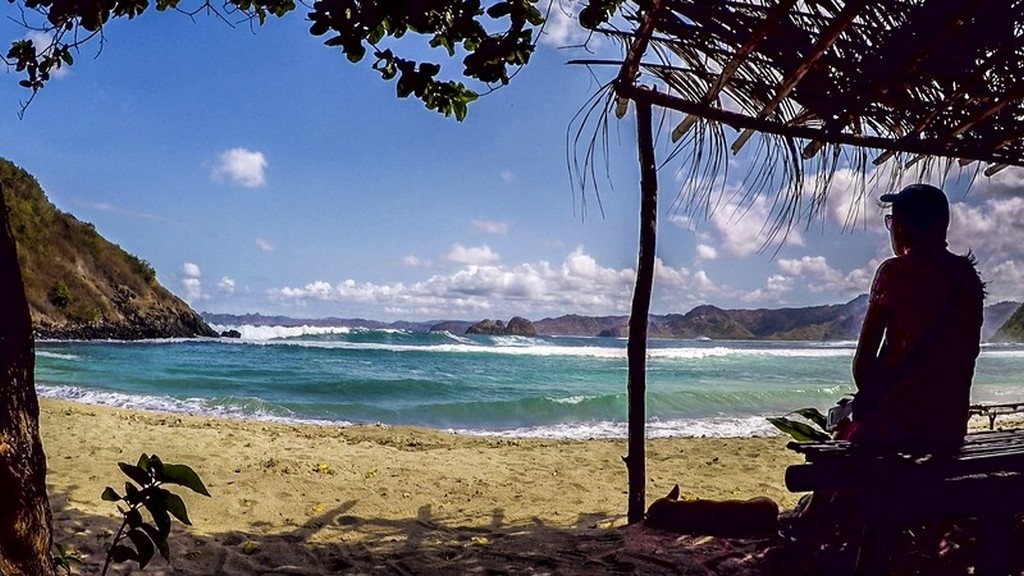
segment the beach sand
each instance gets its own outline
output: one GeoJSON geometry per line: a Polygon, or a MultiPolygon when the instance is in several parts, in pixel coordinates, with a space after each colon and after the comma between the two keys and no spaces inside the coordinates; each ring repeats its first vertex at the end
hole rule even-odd
{"type": "MultiPolygon", "coordinates": [[[[123,494],[124,479],[116,462],[135,463],[141,453],[158,454],[164,462],[188,464],[202,476],[212,499],[179,488],[194,526],[173,525],[170,564],[157,556],[145,574],[479,574],[708,573],[707,560],[692,551],[705,545],[711,558],[743,556],[733,546],[702,539],[682,539],[638,526],[625,527],[626,481],[624,440],[557,441],[487,438],[389,426],[314,427],[114,409],[44,399],[41,403],[41,432],[48,461],[48,482],[57,543],[76,549],[86,563],[76,573],[99,573],[106,547],[121,522],[114,505],[99,498],[108,484],[123,494]]],[[[785,449],[783,438],[717,439],[654,439],[648,442],[648,504],[678,483],[684,495],[705,498],[771,497],[787,507],[797,499],[783,488],[783,469],[800,459],[785,449]]],[[[110,573],[139,573],[133,562],[110,573]]]]}
{"type": "MultiPolygon", "coordinates": [[[[556,441],[478,437],[391,426],[324,427],[289,425],[97,407],[46,399],[41,402],[41,432],[48,461],[48,487],[54,515],[55,541],[78,552],[85,562],[74,573],[99,574],[107,545],[121,522],[114,504],[99,499],[106,485],[123,494],[124,478],[116,462],[135,463],[141,453],[158,454],[164,462],[191,465],[203,479],[213,497],[209,498],[176,487],[186,502],[193,527],[173,523],[170,563],[157,556],[144,574],[260,575],[391,574],[753,574],[766,542],[672,535],[639,525],[626,526],[626,472],[621,458],[626,452],[625,440],[556,441]]],[[[786,509],[798,498],[783,488],[784,469],[802,459],[786,449],[784,438],[693,438],[648,440],[648,504],[679,483],[684,496],[714,499],[769,496],[786,509]]],[[[141,573],[134,562],[111,569],[111,574],[141,573]]]]}

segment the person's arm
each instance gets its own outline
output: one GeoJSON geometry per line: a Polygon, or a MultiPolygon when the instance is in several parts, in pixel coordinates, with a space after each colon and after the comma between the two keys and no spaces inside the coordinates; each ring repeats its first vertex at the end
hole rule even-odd
{"type": "Polygon", "coordinates": [[[872,283],[867,310],[858,341],[852,369],[855,383],[859,391],[867,383],[873,381],[879,369],[880,349],[888,321],[888,314],[886,310],[886,302],[889,296],[888,289],[892,268],[887,260],[879,266],[872,283]]]}
{"type": "Polygon", "coordinates": [[[872,381],[879,368],[879,351],[886,327],[886,316],[880,304],[873,300],[869,304],[858,341],[853,364],[853,377],[858,389],[862,389],[865,383],[872,381]]]}

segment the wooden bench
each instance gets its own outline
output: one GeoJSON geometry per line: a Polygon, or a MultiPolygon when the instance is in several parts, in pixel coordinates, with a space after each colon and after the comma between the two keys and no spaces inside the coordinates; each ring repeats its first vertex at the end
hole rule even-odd
{"type": "Polygon", "coordinates": [[[1002,415],[1006,415],[1024,412],[1024,403],[1007,403],[1003,404],[979,404],[971,405],[968,413],[972,416],[984,416],[988,418],[989,422],[989,430],[993,430],[996,417],[1002,415]]]}
{"type": "Polygon", "coordinates": [[[884,574],[892,542],[901,526],[912,521],[942,519],[976,518],[978,522],[977,549],[974,574],[1003,576],[1011,574],[1013,562],[1012,534],[1016,515],[1024,511],[1024,430],[985,431],[968,434],[961,450],[956,455],[938,456],[872,452],[844,441],[789,443],[788,448],[804,455],[805,463],[788,467],[785,474],[786,487],[794,493],[822,490],[853,490],[863,498],[864,531],[854,573],[866,575],[884,574]]]}

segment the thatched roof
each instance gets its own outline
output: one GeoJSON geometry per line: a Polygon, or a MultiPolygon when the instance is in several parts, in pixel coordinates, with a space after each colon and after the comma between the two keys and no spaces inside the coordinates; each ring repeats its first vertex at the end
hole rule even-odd
{"type": "Polygon", "coordinates": [[[618,78],[611,87],[619,99],[643,100],[684,113],[671,138],[695,138],[704,156],[703,165],[741,149],[753,131],[767,136],[759,144],[787,173],[786,184],[799,187],[805,161],[818,161],[829,174],[845,150],[862,172],[891,161],[894,174],[922,159],[946,158],[945,167],[970,165],[991,175],[1006,165],[1024,165],[1024,0],[658,0],[632,1],[622,7],[632,29],[600,28],[599,32],[624,41],[625,53],[618,78]],[[742,132],[726,142],[722,123],[742,132]]]}

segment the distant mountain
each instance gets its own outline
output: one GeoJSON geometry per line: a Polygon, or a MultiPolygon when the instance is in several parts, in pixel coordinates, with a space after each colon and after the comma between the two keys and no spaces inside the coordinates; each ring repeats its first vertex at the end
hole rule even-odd
{"type": "MultiPolygon", "coordinates": [[[[685,314],[649,315],[649,337],[671,339],[739,339],[829,341],[851,341],[857,339],[867,307],[867,295],[862,295],[846,303],[798,308],[764,309],[723,309],[710,305],[698,306],[685,314]]],[[[475,322],[452,320],[424,322],[400,322],[384,323],[370,320],[330,318],[318,319],[297,319],[281,316],[215,314],[204,312],[203,317],[210,323],[229,326],[249,325],[260,326],[333,326],[399,329],[418,331],[445,331],[455,334],[477,333],[486,334],[530,333],[520,329],[509,331],[503,323],[486,320],[475,322]]],[[[519,318],[522,324],[531,324],[537,335],[600,337],[627,337],[629,316],[587,316],[571,314],[532,322],[519,318]]],[[[986,328],[999,325],[1019,304],[1015,302],[1001,302],[985,308],[986,328]]],[[[986,335],[996,331],[991,327],[986,335]]],[[[1024,313],[1018,312],[1024,322],[1024,313]]]]}
{"type": "Polygon", "coordinates": [[[1016,309],[1014,313],[1001,325],[992,338],[992,342],[1024,342],[1024,304],[1020,304],[1016,309]]]}
{"type": "MultiPolygon", "coordinates": [[[[983,341],[996,341],[996,336],[999,330],[1005,326],[1008,321],[1020,307],[1022,303],[1011,301],[1003,301],[986,307],[985,306],[984,317],[984,323],[982,331],[982,337],[983,341]]],[[[1024,325],[1020,333],[1024,336],[1024,325]]]]}
{"type": "MultiPolygon", "coordinates": [[[[685,314],[653,315],[649,316],[648,337],[692,339],[705,337],[715,339],[838,340],[853,340],[857,338],[867,305],[867,296],[863,295],[845,304],[797,308],[742,310],[728,310],[709,305],[698,306],[685,314]]],[[[628,316],[587,317],[576,314],[534,321],[538,334],[559,335],[624,337],[628,335],[628,316]]]]}
{"type": "Polygon", "coordinates": [[[83,339],[99,338],[128,339],[169,337],[217,336],[190,307],[159,284],[150,264],[102,238],[93,226],[55,208],[47,199],[35,178],[8,161],[0,159],[0,179],[9,211],[11,228],[17,245],[18,257],[35,333],[40,338],[83,339]]]}

